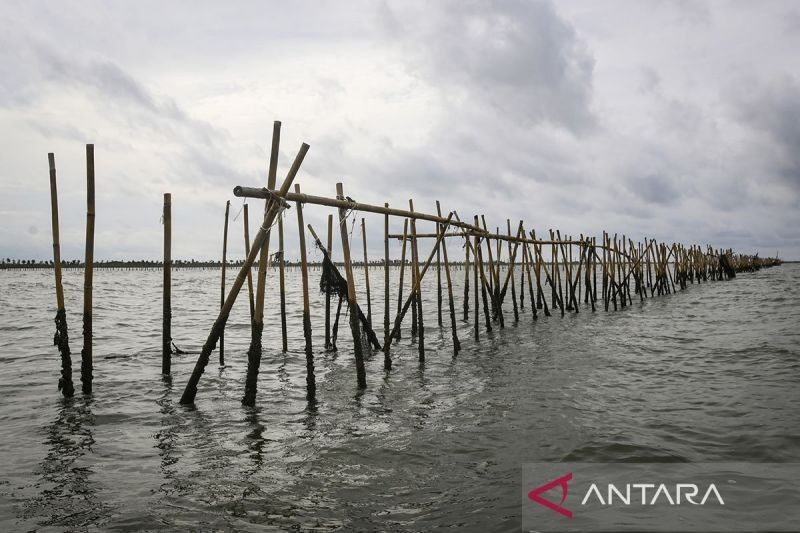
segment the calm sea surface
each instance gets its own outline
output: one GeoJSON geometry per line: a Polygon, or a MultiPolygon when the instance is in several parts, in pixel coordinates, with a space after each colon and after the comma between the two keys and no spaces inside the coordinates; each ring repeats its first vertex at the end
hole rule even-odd
{"type": "MultiPolygon", "coordinates": [[[[0,530],[270,529],[426,530],[442,526],[476,531],[520,529],[520,464],[538,461],[651,461],[800,462],[800,265],[789,264],[723,282],[708,282],[616,312],[589,312],[532,320],[527,299],[519,324],[512,324],[510,302],[506,306],[507,327],[473,339],[470,324],[461,321],[463,271],[454,272],[461,353],[453,359],[449,331],[436,326],[435,275],[425,281],[426,363],[421,367],[408,327],[392,353],[396,362],[390,374],[383,371],[381,354],[367,361],[368,389],[359,395],[346,321],[340,331],[338,354],[323,351],[323,299],[317,291],[319,270],[312,271],[312,314],[319,404],[310,410],[306,402],[299,271],[288,271],[289,353],[281,354],[275,271],[270,273],[263,360],[257,408],[241,407],[249,335],[247,298],[240,295],[226,331],[226,367],[218,367],[215,352],[201,384],[195,408],[180,407],[178,400],[219,305],[219,270],[176,270],[173,274],[173,333],[176,344],[191,354],[174,357],[172,384],[160,376],[161,273],[157,271],[95,271],[95,397],[64,401],[56,387],[61,362],[53,343],[55,304],[52,271],[0,271],[0,530]]],[[[82,270],[69,270],[64,273],[76,389],[80,389],[82,270]]],[[[383,270],[371,269],[374,323],[383,337],[383,270]]]]}

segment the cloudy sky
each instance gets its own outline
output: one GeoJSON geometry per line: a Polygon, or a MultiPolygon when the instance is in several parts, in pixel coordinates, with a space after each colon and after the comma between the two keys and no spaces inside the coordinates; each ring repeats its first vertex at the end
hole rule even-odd
{"type": "MultiPolygon", "coordinates": [[[[356,200],[404,207],[412,197],[418,210],[434,211],[434,199],[465,217],[483,212],[492,227],[524,219],[528,228],[590,234],[606,231],[687,243],[704,243],[800,260],[800,2],[738,1],[644,1],[262,2],[40,2],[11,0],[0,6],[0,256],[51,259],[47,152],[56,153],[64,258],[81,258],[85,227],[85,143],[95,143],[97,191],[96,258],[160,258],[162,193],[172,192],[174,258],[214,258],[220,255],[225,200],[232,199],[232,217],[243,204],[230,193],[234,185],[264,186],[273,120],[283,122],[279,177],[284,176],[302,141],[312,146],[297,180],[304,192],[333,196],[337,180],[356,200]]],[[[382,218],[368,215],[369,243],[376,257],[381,253],[382,218]]],[[[296,257],[297,225],[294,209],[287,213],[287,256],[296,257]]],[[[308,205],[305,219],[321,229],[330,210],[308,205]]],[[[232,256],[242,255],[241,217],[231,224],[232,256]]],[[[251,200],[253,226],[261,203],[251,200]]]]}

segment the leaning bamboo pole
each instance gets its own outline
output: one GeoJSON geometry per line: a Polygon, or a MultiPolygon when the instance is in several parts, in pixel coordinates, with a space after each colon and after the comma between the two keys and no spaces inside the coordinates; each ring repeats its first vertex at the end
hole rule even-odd
{"type": "Polygon", "coordinates": [[[58,383],[58,387],[64,397],[69,398],[74,395],[74,388],[72,380],[72,366],[65,307],[62,280],[60,249],[58,206],[55,162],[53,153],[48,153],[51,200],[51,218],[53,242],[53,258],[57,306],[57,312],[55,317],[56,331],[54,337],[54,345],[58,347],[61,357],[61,376],[58,383]]]}
{"type": "MultiPolygon", "coordinates": [[[[450,267],[446,245],[446,239],[440,238],[440,243],[447,285],[448,301],[448,306],[450,318],[454,357],[458,356],[461,346],[458,338],[455,312],[453,291],[451,278],[450,267]]],[[[439,225],[439,229],[440,235],[444,235],[445,231],[444,227],[439,225]]],[[[438,215],[441,216],[440,208],[437,201],[437,207],[438,215]]]]}
{"type": "Polygon", "coordinates": [[[279,291],[281,327],[282,352],[286,353],[288,349],[287,319],[286,312],[285,268],[284,247],[284,240],[283,217],[279,215],[278,220],[278,256],[279,278],[279,291]]]}
{"type": "MultiPolygon", "coordinates": [[[[408,222],[407,218],[404,220],[403,237],[401,248],[401,263],[399,276],[398,295],[398,300],[397,305],[398,313],[400,312],[402,305],[404,282],[404,277],[406,258],[406,248],[408,240],[407,238],[408,222]]],[[[401,330],[397,328],[393,336],[399,341],[401,336],[401,330]]]]}
{"type": "MultiPolygon", "coordinates": [[[[180,401],[181,404],[193,404],[197,393],[197,387],[201,377],[208,363],[210,355],[217,342],[238,294],[246,279],[247,270],[251,268],[266,239],[269,229],[282,208],[288,190],[295,178],[309,147],[307,144],[303,143],[280,189],[274,196],[275,202],[272,202],[254,239],[250,255],[246,258],[218,316],[214,323],[204,344],[190,378],[185,388],[180,401]]],[[[249,359],[245,390],[245,395],[241,403],[248,405],[253,405],[255,398],[258,367],[251,368],[249,359]]]]}

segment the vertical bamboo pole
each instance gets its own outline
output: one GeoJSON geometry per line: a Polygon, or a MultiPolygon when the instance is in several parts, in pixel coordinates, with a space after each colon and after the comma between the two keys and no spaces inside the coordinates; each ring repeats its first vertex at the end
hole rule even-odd
{"type": "MultiPolygon", "coordinates": [[[[442,307],[443,299],[442,286],[441,271],[440,250],[437,246],[436,255],[437,283],[437,319],[439,328],[442,328],[443,324],[442,315],[442,307]]],[[[436,199],[436,205],[438,216],[441,217],[441,210],[439,201],[436,199]]],[[[442,228],[437,222],[437,238],[438,236],[438,231],[442,228]]]]}
{"type": "MultiPolygon", "coordinates": [[[[314,401],[316,388],[314,370],[314,358],[312,344],[312,335],[310,318],[309,286],[305,236],[305,227],[303,219],[302,206],[301,202],[297,200],[296,205],[299,233],[299,241],[301,269],[303,300],[303,330],[305,342],[305,348],[307,375],[306,377],[307,389],[307,400],[314,401]]],[[[300,193],[300,186],[295,183],[295,193],[300,193]]]]}
{"type": "Polygon", "coordinates": [[[92,391],[93,367],[92,342],[92,293],[93,271],[94,234],[95,222],[95,184],[94,161],[94,144],[86,144],[87,181],[87,215],[84,270],[84,297],[83,320],[83,348],[81,354],[81,370],[82,392],[86,395],[91,395],[92,391]]]}
{"type": "MultiPolygon", "coordinates": [[[[385,346],[390,346],[391,339],[389,338],[390,332],[390,290],[389,286],[390,280],[390,268],[389,264],[390,260],[389,249],[389,213],[384,215],[384,306],[384,342],[385,346]]],[[[391,358],[385,349],[384,364],[385,370],[391,370],[391,358]]],[[[383,205],[388,209],[390,204],[386,203],[383,205]]]]}
{"type": "MultiPolygon", "coordinates": [[[[508,246],[509,268],[512,273],[511,278],[511,287],[514,317],[514,321],[516,324],[519,320],[515,282],[513,274],[515,258],[512,254],[512,248],[511,241],[506,242],[508,246]]],[[[510,222],[507,218],[508,236],[512,237],[510,222]]]]}
{"type": "Polygon", "coordinates": [[[288,350],[287,319],[286,310],[285,271],[284,238],[283,215],[278,217],[278,238],[279,282],[279,296],[281,325],[282,347],[282,352],[286,353],[288,350]]]}
{"type": "MultiPolygon", "coordinates": [[[[532,259],[528,245],[528,243],[523,243],[523,258],[526,258],[524,262],[526,274],[527,274],[527,282],[529,295],[530,305],[532,312],[532,316],[534,320],[538,319],[537,307],[534,294],[530,264],[531,266],[532,259]]],[[[521,289],[521,292],[524,292],[524,285],[521,289]]]]}
{"type": "MultiPolygon", "coordinates": [[[[473,251],[474,249],[473,266],[474,304],[474,336],[476,341],[479,341],[479,287],[480,283],[478,277],[478,263],[480,259],[479,252],[481,244],[478,235],[476,234],[473,240],[473,251]]],[[[474,224],[478,226],[478,217],[474,216],[474,224]]],[[[469,237],[464,236],[468,241],[469,237]]]]}
{"type": "MultiPolygon", "coordinates": [[[[400,314],[402,309],[403,301],[404,276],[406,257],[407,234],[408,226],[408,219],[404,220],[403,236],[401,248],[401,264],[399,277],[398,298],[397,313],[400,314]]],[[[396,333],[395,337],[398,341],[401,336],[400,328],[396,328],[396,333]]]]}
{"type": "Polygon", "coordinates": [[[171,375],[171,193],[164,193],[163,220],[164,227],[163,266],[163,284],[162,288],[163,294],[162,327],[162,375],[171,375]]]}
{"type": "MultiPolygon", "coordinates": [[[[417,287],[415,293],[418,325],[417,329],[418,335],[418,345],[419,361],[424,362],[425,358],[424,327],[422,301],[422,294],[420,271],[419,266],[418,243],[416,227],[416,219],[412,218],[410,222],[412,238],[411,246],[412,246],[412,265],[413,278],[417,287]]],[[[409,210],[414,213],[413,200],[409,198],[409,210]]]]}
{"type": "Polygon", "coordinates": [[[60,249],[56,170],[53,153],[48,153],[51,200],[51,216],[53,243],[55,284],[57,303],[57,313],[55,318],[56,330],[54,337],[54,345],[58,347],[62,360],[61,377],[58,383],[58,387],[62,392],[63,396],[68,398],[74,396],[74,388],[72,380],[72,366],[64,299],[62,279],[60,249]]]}
{"type": "MultiPolygon", "coordinates": [[[[327,350],[331,349],[331,331],[330,327],[331,295],[329,291],[326,291],[325,296],[325,349],[327,350]]],[[[330,258],[331,257],[333,236],[333,215],[329,214],[327,219],[328,223],[327,244],[327,252],[330,258]]]]}
{"type": "Polygon", "coordinates": [[[464,247],[465,249],[464,278],[464,294],[463,317],[464,322],[469,320],[469,301],[470,295],[469,293],[470,285],[469,281],[470,277],[470,254],[469,237],[465,235],[466,242],[464,247]]]}
{"type": "Polygon", "coordinates": [[[372,325],[371,302],[369,275],[369,262],[367,248],[367,242],[365,224],[365,220],[362,216],[361,224],[364,258],[364,268],[365,282],[367,306],[367,322],[371,329],[372,325]]]}
{"type": "MultiPolygon", "coordinates": [[[[278,218],[279,238],[283,235],[282,214],[278,206],[268,198],[265,202],[263,222],[255,239],[251,253],[247,258],[258,256],[258,265],[255,294],[255,309],[251,332],[251,340],[248,352],[248,362],[244,396],[241,404],[248,406],[254,405],[257,388],[257,383],[262,353],[263,320],[267,262],[269,254],[269,243],[271,227],[276,216],[278,218]],[[271,213],[272,218],[267,220],[271,213]]],[[[267,182],[267,189],[274,190],[276,182],[279,151],[281,122],[276,120],[273,124],[272,140],[267,182]]],[[[304,143],[282,187],[283,193],[288,192],[291,183],[308,148],[304,143]]],[[[280,274],[281,308],[282,326],[285,325],[285,307],[283,258],[281,255],[280,274]]],[[[190,392],[191,381],[184,396],[190,392]]],[[[284,333],[284,352],[286,349],[286,338],[284,333]]],[[[196,387],[194,392],[191,403],[196,392],[196,387]]]]}
{"type": "MultiPolygon", "coordinates": [[[[252,278],[252,269],[247,271],[248,300],[250,313],[251,329],[251,336],[252,334],[253,320],[255,311],[254,292],[252,278]]],[[[249,256],[250,250],[249,223],[248,203],[243,205],[243,223],[244,241],[245,257],[249,256]]]]}
{"type": "MultiPolygon", "coordinates": [[[[224,307],[226,294],[225,287],[225,283],[227,259],[227,243],[230,202],[229,199],[226,203],[224,227],[223,250],[222,257],[221,280],[220,308],[224,307]]],[[[220,334],[219,345],[219,365],[224,367],[224,326],[220,334]]]]}
{"type": "MultiPolygon", "coordinates": [[[[447,228],[437,224],[441,246],[447,284],[448,298],[452,337],[453,343],[454,357],[457,356],[460,350],[460,342],[457,335],[454,301],[451,277],[446,244],[446,238],[443,238],[443,233],[447,228]]],[[[441,217],[441,212],[437,201],[437,212],[439,217],[441,217]]]]}
{"type": "MultiPolygon", "coordinates": [[[[350,255],[350,249],[346,224],[347,209],[339,207],[339,223],[342,241],[342,250],[348,286],[349,323],[354,343],[354,354],[356,365],[357,383],[359,388],[366,388],[366,378],[357,305],[357,301],[352,267],[350,255]]],[[[336,188],[337,198],[341,200],[345,199],[342,183],[337,183],[336,188]]]]}

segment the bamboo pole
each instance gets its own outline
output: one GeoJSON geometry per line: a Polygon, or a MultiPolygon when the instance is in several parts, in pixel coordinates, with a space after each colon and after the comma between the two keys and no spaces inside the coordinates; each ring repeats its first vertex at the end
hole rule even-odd
{"type": "MultiPolygon", "coordinates": [[[[245,391],[241,403],[246,406],[254,406],[257,389],[257,382],[262,352],[263,321],[267,263],[269,254],[269,244],[271,228],[275,217],[278,217],[279,233],[282,237],[282,219],[279,207],[273,200],[273,196],[267,194],[265,203],[263,223],[252,246],[251,253],[248,258],[258,256],[258,262],[255,295],[255,307],[251,330],[251,340],[248,352],[248,363],[245,384],[245,391]],[[255,242],[262,233],[263,229],[263,236],[256,247],[255,242]],[[271,212],[272,217],[267,225],[267,219],[271,212]]],[[[270,190],[274,189],[276,182],[280,140],[281,121],[274,121],[273,126],[271,150],[268,171],[267,186],[270,190]]],[[[294,178],[292,171],[296,174],[308,148],[303,144],[290,172],[291,180],[287,177],[282,186],[282,191],[276,196],[283,198],[288,194],[290,185],[294,178]]],[[[285,319],[285,306],[283,292],[283,270],[282,265],[283,259],[281,256],[281,296],[282,304],[281,313],[283,326],[285,319]]],[[[223,318],[227,321],[227,315],[223,318]]]]}
{"type": "MultiPolygon", "coordinates": [[[[470,247],[465,245],[464,282],[464,293],[463,316],[464,321],[469,321],[469,292],[470,286],[469,282],[470,276],[470,247]]],[[[466,242],[469,243],[469,237],[466,237],[466,242]]]]}
{"type": "MultiPolygon", "coordinates": [[[[252,277],[252,268],[247,273],[248,298],[251,326],[251,337],[252,333],[253,321],[255,312],[254,293],[252,277]]],[[[249,219],[248,204],[243,204],[243,223],[244,241],[245,257],[249,256],[250,248],[249,225],[249,219]]]]}
{"type": "MultiPolygon", "coordinates": [[[[419,362],[424,362],[425,358],[424,326],[423,315],[421,284],[422,279],[420,275],[418,249],[418,241],[416,238],[416,219],[412,218],[410,224],[411,228],[412,240],[411,244],[412,250],[412,268],[415,290],[413,291],[417,313],[418,327],[417,326],[419,362]]],[[[409,198],[409,211],[414,213],[413,200],[409,198]]]]}
{"type": "MultiPolygon", "coordinates": [[[[295,205],[297,213],[299,234],[299,241],[301,269],[303,300],[303,330],[305,342],[305,348],[307,375],[306,377],[307,389],[307,400],[314,401],[316,389],[314,370],[314,357],[312,343],[312,334],[310,318],[309,286],[304,221],[303,223],[302,203],[298,201],[295,205]]],[[[295,183],[295,192],[300,193],[300,186],[295,183]]]]}
{"type": "MultiPolygon", "coordinates": [[[[257,277],[256,282],[256,291],[253,335],[248,355],[248,366],[251,358],[258,367],[260,361],[262,348],[261,343],[263,332],[263,324],[266,277],[266,273],[269,255],[270,228],[268,228],[264,242],[259,252],[257,277]]],[[[272,140],[269,165],[268,169],[267,186],[270,190],[274,189],[277,176],[277,168],[279,153],[281,122],[275,121],[273,125],[272,140]]],[[[271,203],[271,196],[266,196],[264,211],[265,215],[268,211],[271,203]]]]}
{"type": "Polygon", "coordinates": [[[87,215],[84,270],[84,296],[83,319],[83,348],[81,354],[81,371],[82,391],[84,395],[92,395],[93,367],[92,340],[92,306],[93,259],[94,245],[95,211],[95,183],[94,160],[94,144],[86,144],[87,181],[87,215]]]}
{"type": "MultiPolygon", "coordinates": [[[[328,350],[332,348],[331,339],[331,325],[330,321],[331,301],[331,294],[326,290],[325,299],[325,349],[328,350]]],[[[327,252],[330,258],[332,252],[333,230],[333,215],[329,214],[327,219],[328,223],[327,230],[328,230],[327,237],[327,252]]]]}
{"type": "MultiPolygon", "coordinates": [[[[473,248],[474,252],[473,271],[474,301],[474,337],[476,342],[480,340],[479,325],[479,296],[480,286],[478,278],[478,263],[480,259],[479,253],[480,247],[480,242],[477,234],[472,238],[474,239],[473,248]]],[[[474,219],[476,226],[478,219],[476,215],[474,219]]],[[[469,238],[468,236],[464,238],[469,242],[469,238]]]]}
{"type": "MultiPolygon", "coordinates": [[[[423,278],[434,258],[436,250],[442,239],[437,239],[435,246],[431,251],[418,277],[412,285],[410,293],[402,306],[401,306],[395,319],[393,330],[390,333],[390,337],[393,337],[395,332],[401,327],[402,321],[406,314],[409,307],[413,306],[414,299],[423,278]]],[[[384,344],[384,353],[388,356],[390,349],[390,343],[384,344]]],[[[446,220],[448,225],[452,218],[453,214],[452,211],[446,220]]]]}
{"type": "MultiPolygon", "coordinates": [[[[229,199],[226,203],[224,226],[223,249],[222,257],[221,278],[220,305],[220,309],[224,306],[226,293],[225,289],[226,281],[227,249],[228,226],[230,205],[229,199]]],[[[220,334],[219,345],[219,366],[225,366],[224,356],[224,326],[220,334]]]]}
{"type": "MultiPolygon", "coordinates": [[[[350,255],[350,248],[347,229],[346,225],[347,221],[347,210],[343,207],[339,207],[339,223],[342,241],[342,250],[348,287],[349,322],[354,344],[354,354],[356,365],[357,383],[359,388],[366,388],[366,377],[361,339],[360,326],[357,313],[357,301],[352,267],[350,255]]],[[[337,183],[336,188],[337,198],[345,199],[342,183],[337,183]]]]}
{"type": "Polygon", "coordinates": [[[74,395],[74,388],[72,380],[72,366],[64,299],[62,279],[60,249],[58,208],[56,174],[55,162],[53,153],[48,153],[49,172],[51,199],[51,221],[52,227],[55,283],[57,304],[57,312],[55,317],[56,331],[54,338],[54,345],[58,347],[61,357],[62,366],[58,387],[64,397],[69,398],[74,395]]]}
{"type": "MultiPolygon", "coordinates": [[[[443,300],[441,268],[441,256],[439,248],[437,246],[436,258],[437,280],[437,320],[439,328],[442,328],[443,324],[442,313],[442,306],[443,300]]],[[[441,217],[441,209],[439,201],[436,200],[437,217],[441,217]]],[[[440,226],[437,222],[437,234],[440,228],[440,226]]]]}
{"type": "Polygon", "coordinates": [[[163,284],[162,288],[163,294],[162,327],[162,374],[167,376],[171,374],[171,193],[164,193],[163,220],[164,227],[163,266],[163,284]]]}
{"type": "MultiPolygon", "coordinates": [[[[446,240],[440,237],[439,241],[441,247],[447,285],[448,299],[448,304],[450,317],[454,356],[457,356],[461,347],[457,334],[457,330],[451,276],[447,250],[446,245],[446,240]]],[[[440,236],[445,234],[445,227],[439,227],[440,236]]],[[[437,201],[438,216],[442,215],[437,201]]],[[[438,245],[437,247],[437,257],[438,255],[438,245]]]]}
{"type": "MultiPolygon", "coordinates": [[[[390,280],[389,261],[390,263],[389,246],[389,214],[384,214],[384,251],[385,255],[384,260],[384,345],[388,344],[392,341],[389,337],[390,331],[390,291],[389,286],[390,280]]],[[[385,357],[385,367],[387,370],[391,368],[391,360],[385,357]]],[[[389,204],[385,202],[385,207],[388,208],[389,204]]]]}
{"type": "MultiPolygon", "coordinates": [[[[404,284],[404,277],[406,257],[406,252],[408,223],[408,219],[404,220],[403,237],[401,248],[401,264],[399,277],[398,298],[397,309],[399,314],[402,307],[402,299],[404,284]]],[[[399,341],[401,337],[401,329],[397,328],[393,336],[399,341]]]]}
{"type": "MultiPolygon", "coordinates": [[[[519,313],[517,303],[517,299],[515,283],[513,275],[515,258],[516,248],[513,256],[512,253],[511,241],[507,241],[509,260],[509,272],[511,281],[512,301],[513,305],[514,321],[515,323],[519,322],[519,313]]],[[[507,219],[507,224],[508,236],[511,237],[511,232],[510,219],[507,219]]]]}
{"type": "Polygon", "coordinates": [[[281,326],[282,352],[285,353],[288,351],[288,341],[287,326],[286,305],[285,276],[285,257],[283,216],[278,216],[278,230],[279,244],[278,248],[279,276],[279,292],[280,310],[281,326]]]}
{"type": "Polygon", "coordinates": [[[370,327],[372,327],[371,298],[369,276],[369,262],[367,248],[367,241],[365,225],[365,220],[362,216],[361,223],[364,258],[364,267],[365,283],[367,306],[367,321],[370,327]]]}
{"type": "MultiPolygon", "coordinates": [[[[209,361],[209,357],[217,342],[238,294],[246,279],[247,269],[251,268],[266,239],[268,231],[282,207],[278,202],[272,202],[264,217],[264,221],[256,234],[250,254],[244,262],[219,314],[213,325],[203,346],[191,376],[186,386],[180,401],[181,404],[193,404],[197,393],[197,386],[204,371],[209,361]]],[[[283,200],[297,173],[308,150],[309,146],[303,143],[280,189],[276,194],[277,199],[283,200]]],[[[249,356],[245,393],[242,403],[246,405],[253,405],[255,397],[258,366],[252,367],[252,361],[249,356]]],[[[260,361],[260,348],[258,352],[260,361]]]]}

